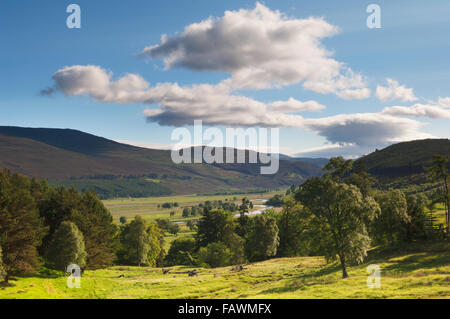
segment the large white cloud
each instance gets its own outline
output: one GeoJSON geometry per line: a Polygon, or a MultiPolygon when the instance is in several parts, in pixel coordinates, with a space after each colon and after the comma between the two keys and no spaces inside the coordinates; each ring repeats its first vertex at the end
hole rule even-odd
{"type": "Polygon", "coordinates": [[[310,130],[324,137],[331,143],[343,145],[353,145],[353,149],[357,148],[382,145],[398,141],[430,136],[420,133],[421,123],[411,119],[392,116],[386,109],[379,113],[344,114],[321,118],[305,118],[297,113],[308,111],[318,111],[326,107],[315,101],[301,101],[291,98],[285,101],[274,101],[267,104],[242,95],[234,95],[228,86],[221,83],[217,85],[201,84],[203,85],[181,86],[175,83],[164,83],[151,86],[141,76],[134,74],[128,74],[114,81],[113,74],[97,66],[90,65],[86,66],[77,65],[64,68],[56,72],[53,77],[57,89],[68,96],[79,95],[87,95],[101,102],[128,103],[143,103],[159,105],[144,111],[148,121],[171,126],[191,125],[194,120],[201,119],[205,125],[280,127],[286,127],[310,130]]]}
{"type": "Polygon", "coordinates": [[[128,74],[115,81],[111,81],[112,73],[105,70],[98,66],[90,65],[75,65],[62,68],[53,75],[56,89],[68,96],[81,95],[88,95],[97,100],[104,102],[126,103],[141,102],[145,101],[143,94],[149,85],[141,76],[134,74],[128,74]]]}
{"type": "Polygon", "coordinates": [[[404,102],[408,102],[417,100],[418,98],[415,96],[412,88],[407,88],[399,83],[398,81],[388,78],[387,77],[386,81],[388,85],[387,87],[381,86],[379,85],[377,86],[375,95],[379,100],[384,102],[392,100],[400,100],[404,102]]]}
{"type": "Polygon", "coordinates": [[[124,104],[135,103],[158,104],[159,108],[148,109],[144,112],[148,120],[163,125],[179,126],[192,124],[195,119],[202,119],[206,125],[216,125],[283,127],[296,127],[302,117],[298,115],[287,114],[305,111],[313,111],[325,108],[326,107],[312,100],[304,102],[291,98],[286,101],[277,101],[267,104],[245,96],[231,94],[229,87],[223,84],[213,85],[206,84],[187,86],[181,86],[175,83],[162,83],[151,87],[141,76],[134,74],[128,74],[114,81],[112,72],[107,71],[98,66],[89,65],[85,66],[75,65],[58,70],[53,77],[56,88],[67,96],[80,95],[87,95],[98,101],[124,104]]]}
{"type": "Polygon", "coordinates": [[[332,53],[322,45],[321,40],[336,34],[338,29],[321,18],[296,19],[287,17],[278,11],[273,11],[258,2],[253,10],[226,11],[223,17],[211,18],[187,26],[183,33],[171,37],[163,36],[159,45],[152,45],[142,50],[141,55],[156,59],[164,59],[166,69],[181,67],[195,70],[223,72],[231,74],[231,78],[224,81],[232,89],[260,89],[287,85],[302,82],[305,88],[321,93],[334,93],[347,99],[359,99],[366,98],[371,94],[362,76],[352,71],[347,65],[332,58],[332,53]]]}
{"type": "Polygon", "coordinates": [[[324,118],[312,119],[304,119],[303,122],[304,127],[315,132],[319,135],[325,137],[330,143],[342,144],[342,143],[371,146],[376,146],[382,144],[414,139],[431,137],[430,135],[420,132],[420,129],[423,124],[412,119],[396,117],[379,113],[356,113],[354,114],[342,114],[324,118]]]}

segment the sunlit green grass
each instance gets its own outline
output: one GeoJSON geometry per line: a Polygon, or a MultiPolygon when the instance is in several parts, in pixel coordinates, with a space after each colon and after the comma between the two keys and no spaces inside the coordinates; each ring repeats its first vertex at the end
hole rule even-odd
{"type": "Polygon", "coordinates": [[[225,201],[225,199],[238,203],[242,200],[243,197],[247,197],[250,199],[267,199],[273,196],[277,192],[268,192],[270,193],[258,194],[217,195],[196,195],[164,196],[159,197],[115,199],[111,200],[104,200],[103,202],[116,221],[122,216],[129,218],[133,218],[137,215],[140,215],[148,220],[154,220],[158,218],[168,218],[174,221],[180,221],[199,218],[195,217],[183,218],[181,215],[184,207],[189,207],[194,206],[209,200],[210,201],[220,200],[225,201]],[[167,202],[173,203],[177,202],[180,206],[167,209],[157,206],[167,202]],[[170,214],[171,210],[175,212],[175,216],[171,217],[170,214]]]}
{"type": "Polygon", "coordinates": [[[282,258],[246,265],[242,272],[231,271],[231,267],[211,269],[197,268],[200,274],[196,277],[190,277],[184,272],[192,268],[172,267],[171,273],[163,275],[161,269],[155,268],[118,266],[103,270],[86,271],[82,279],[80,289],[66,287],[66,278],[22,277],[13,282],[14,287],[0,287],[0,298],[450,298],[450,245],[446,243],[418,244],[395,247],[385,250],[374,249],[363,265],[349,267],[350,278],[342,279],[339,264],[326,264],[322,257],[304,257],[282,258]],[[368,288],[366,268],[369,264],[378,264],[381,268],[381,289],[368,288]]]}

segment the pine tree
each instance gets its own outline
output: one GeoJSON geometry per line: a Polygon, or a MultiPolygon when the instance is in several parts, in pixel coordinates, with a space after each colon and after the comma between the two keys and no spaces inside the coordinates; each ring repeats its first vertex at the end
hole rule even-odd
{"type": "Polygon", "coordinates": [[[198,247],[205,247],[211,243],[220,241],[223,242],[226,228],[227,225],[233,225],[233,217],[231,213],[220,210],[216,210],[212,211],[205,208],[202,218],[198,221],[197,225],[198,229],[196,236],[196,240],[198,247]]]}
{"type": "Polygon", "coordinates": [[[32,184],[32,192],[38,207],[40,215],[44,220],[45,225],[48,227],[48,233],[44,238],[40,250],[41,255],[45,253],[55,232],[63,221],[71,220],[72,212],[78,208],[81,196],[74,188],[65,188],[64,186],[54,187],[49,187],[46,182],[37,183],[35,180],[32,184]]]}
{"type": "Polygon", "coordinates": [[[118,227],[113,223],[113,219],[110,213],[93,192],[88,191],[84,193],[82,198],[76,210],[72,210],[70,220],[74,222],[78,228],[84,235],[85,245],[87,256],[87,261],[86,266],[90,269],[94,269],[103,268],[112,265],[115,258],[114,250],[116,242],[116,237],[118,233],[118,227]]]}
{"type": "Polygon", "coordinates": [[[0,171],[0,246],[2,247],[3,259],[3,267],[5,271],[5,275],[4,280],[7,282],[12,275],[24,274],[34,272],[39,264],[37,247],[39,247],[45,234],[46,230],[41,220],[33,197],[30,192],[30,180],[24,176],[16,174],[12,175],[7,171],[0,171]]]}
{"type": "Polygon", "coordinates": [[[65,270],[69,264],[75,264],[82,268],[86,265],[86,254],[83,234],[78,229],[74,223],[66,221],[61,223],[59,227],[56,231],[50,243],[47,254],[47,258],[56,269],[65,270]]]}

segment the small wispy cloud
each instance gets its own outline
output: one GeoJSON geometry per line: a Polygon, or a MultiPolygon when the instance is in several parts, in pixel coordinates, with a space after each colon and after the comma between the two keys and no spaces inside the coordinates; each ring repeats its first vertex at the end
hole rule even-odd
{"type": "Polygon", "coordinates": [[[47,88],[40,90],[39,95],[44,96],[50,96],[54,94],[56,90],[55,89],[54,87],[47,87],[47,88]]]}
{"type": "Polygon", "coordinates": [[[394,100],[400,100],[404,102],[411,102],[419,99],[415,96],[412,88],[408,88],[403,85],[401,85],[398,81],[388,78],[386,80],[388,86],[386,87],[379,85],[377,86],[375,95],[380,101],[384,102],[394,100]]]}

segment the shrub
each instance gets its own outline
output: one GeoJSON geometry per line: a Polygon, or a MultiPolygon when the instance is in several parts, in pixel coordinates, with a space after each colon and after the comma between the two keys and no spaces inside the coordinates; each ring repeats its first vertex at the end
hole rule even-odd
{"type": "Polygon", "coordinates": [[[199,248],[198,255],[199,261],[210,266],[214,268],[217,267],[221,267],[230,265],[232,256],[230,249],[223,243],[219,242],[214,242],[209,244],[205,247],[199,248]]]}
{"type": "Polygon", "coordinates": [[[167,254],[164,262],[166,266],[181,265],[195,265],[194,255],[195,257],[196,244],[194,239],[190,238],[179,238],[173,241],[167,254]]]}

